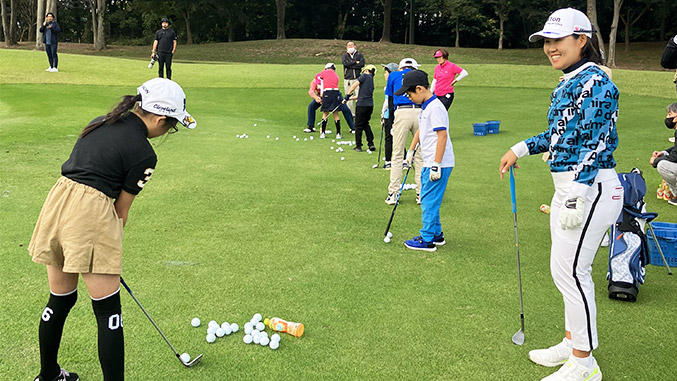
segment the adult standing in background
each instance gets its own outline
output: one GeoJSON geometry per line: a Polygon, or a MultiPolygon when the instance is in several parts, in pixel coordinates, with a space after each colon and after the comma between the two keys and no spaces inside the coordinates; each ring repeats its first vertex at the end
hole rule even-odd
{"type": "MultiPolygon", "coordinates": [[[[668,43],[664,49],[661,59],[661,66],[667,69],[677,69],[677,35],[675,35],[668,43]]],[[[674,77],[674,82],[676,85],[676,91],[677,89],[677,70],[674,77]]]]}
{"type": "Polygon", "coordinates": [[[449,54],[447,50],[443,48],[440,48],[435,51],[434,56],[439,65],[436,66],[434,72],[434,79],[431,85],[431,90],[444,105],[448,111],[454,99],[454,90],[453,86],[468,75],[468,72],[457,65],[449,61],[448,58],[449,54]]]}
{"type": "Polygon", "coordinates": [[[48,57],[50,67],[44,71],[53,72],[58,72],[58,57],[57,53],[58,43],[58,34],[61,30],[59,25],[54,19],[54,14],[50,12],[46,14],[44,23],[40,28],[40,32],[43,33],[42,41],[45,45],[46,53],[48,57]]]}
{"type": "MultiPolygon", "coordinates": [[[[386,170],[390,170],[391,166],[392,150],[392,135],[391,130],[393,121],[390,117],[389,103],[389,99],[388,95],[385,95],[384,102],[381,113],[381,121],[383,130],[385,145],[385,159],[383,167],[386,170]]],[[[399,70],[398,64],[394,63],[386,64],[381,64],[384,69],[384,76],[386,84],[390,73],[395,72],[399,70]]]]}
{"type": "MultiPolygon", "coordinates": [[[[362,69],[365,65],[365,60],[363,54],[357,51],[355,43],[352,41],[348,41],[346,48],[347,52],[343,54],[342,61],[344,68],[344,90],[347,95],[349,89],[357,80],[361,73],[362,69]]],[[[355,116],[355,101],[352,100],[347,102],[349,108],[353,116],[355,116]]],[[[355,97],[359,95],[359,85],[354,92],[355,97]]]]}
{"type": "Polygon", "coordinates": [[[175,31],[169,28],[170,23],[167,18],[163,18],[161,21],[162,28],[156,31],[155,38],[153,44],[151,56],[152,59],[157,53],[158,59],[158,76],[164,79],[164,69],[166,66],[167,79],[171,79],[172,75],[171,65],[173,56],[175,52],[177,44],[177,36],[175,31]]]}

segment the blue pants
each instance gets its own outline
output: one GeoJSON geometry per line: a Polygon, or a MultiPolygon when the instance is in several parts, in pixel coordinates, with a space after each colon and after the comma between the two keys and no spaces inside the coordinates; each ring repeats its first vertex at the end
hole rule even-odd
{"type": "MultiPolygon", "coordinates": [[[[321,105],[321,104],[312,99],[308,106],[308,113],[307,126],[311,128],[315,126],[315,119],[316,111],[321,105]]],[[[354,123],[354,119],[352,113],[346,104],[342,104],[339,109],[343,114],[344,118],[349,126],[350,130],[354,130],[355,128],[354,123]]]]}
{"type": "Polygon", "coordinates": [[[45,44],[45,49],[48,57],[49,63],[51,68],[57,68],[58,66],[58,59],[57,50],[58,44],[45,44]]]}
{"type": "Polygon", "coordinates": [[[423,167],[421,174],[421,191],[422,227],[420,234],[424,241],[431,242],[435,236],[439,236],[442,232],[439,212],[448,181],[453,167],[441,168],[441,178],[436,181],[430,181],[430,167],[423,167]]]}

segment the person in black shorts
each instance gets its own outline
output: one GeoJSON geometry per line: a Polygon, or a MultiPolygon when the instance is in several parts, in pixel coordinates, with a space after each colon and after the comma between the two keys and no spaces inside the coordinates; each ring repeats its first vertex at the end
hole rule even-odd
{"type": "Polygon", "coordinates": [[[167,18],[162,18],[161,23],[162,29],[157,30],[155,36],[152,49],[151,58],[157,56],[158,64],[158,76],[163,79],[164,75],[164,69],[166,66],[167,79],[171,79],[172,75],[171,65],[173,56],[175,52],[177,44],[177,36],[175,31],[169,27],[170,23],[167,18]]]}
{"type": "Polygon", "coordinates": [[[377,68],[371,64],[364,67],[363,73],[358,77],[356,82],[351,85],[345,98],[344,102],[348,100],[357,87],[361,88],[357,96],[356,111],[355,125],[356,129],[355,138],[356,145],[354,149],[357,152],[363,152],[362,147],[362,132],[366,134],[368,150],[375,151],[374,140],[374,136],[370,125],[370,121],[373,111],[373,97],[374,85],[373,78],[377,68]]]}
{"type": "Polygon", "coordinates": [[[58,353],[65,321],[77,298],[78,279],[80,274],[88,289],[98,327],[98,353],[104,381],[124,380],[124,344],[120,297],[120,275],[122,271],[122,233],[134,198],[146,185],[155,169],[157,157],[148,140],[176,130],[177,122],[188,128],[194,128],[197,122],[185,110],[185,95],[179,84],[167,79],[155,78],[138,87],[136,95],[128,95],[107,115],[95,118],[81,132],[69,158],[61,167],[61,176],[49,193],[38,218],[28,249],[33,261],[46,266],[50,295],[39,324],[40,373],[35,380],[78,381],[78,375],[62,369],[57,362],[58,353]]]}

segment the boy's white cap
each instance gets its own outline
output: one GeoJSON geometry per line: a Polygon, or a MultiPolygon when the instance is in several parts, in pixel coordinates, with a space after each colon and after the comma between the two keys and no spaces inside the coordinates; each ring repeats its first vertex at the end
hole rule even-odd
{"type": "Polygon", "coordinates": [[[407,67],[411,67],[416,68],[420,67],[422,65],[419,65],[415,59],[411,58],[405,58],[401,60],[398,66],[399,66],[399,68],[407,67]]]}
{"type": "Polygon", "coordinates": [[[163,115],[177,119],[180,124],[187,128],[191,129],[195,128],[197,124],[193,117],[186,111],[186,99],[185,94],[181,87],[175,82],[171,80],[163,78],[155,78],[144,83],[137,89],[137,93],[142,95],[141,108],[148,112],[159,115],[163,115]]]}
{"type": "Polygon", "coordinates": [[[550,15],[542,30],[533,34],[529,38],[529,42],[534,42],[542,38],[549,38],[556,39],[568,36],[574,34],[584,34],[591,38],[593,30],[591,23],[587,16],[581,11],[571,8],[557,10],[550,15]]]}
{"type": "Polygon", "coordinates": [[[335,70],[335,66],[334,63],[329,62],[329,63],[326,64],[324,68],[326,69],[330,69],[334,68],[335,70]]]}

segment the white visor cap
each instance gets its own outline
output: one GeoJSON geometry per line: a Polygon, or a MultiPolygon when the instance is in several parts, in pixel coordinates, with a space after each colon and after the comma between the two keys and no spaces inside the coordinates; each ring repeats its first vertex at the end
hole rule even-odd
{"type": "Polygon", "coordinates": [[[549,38],[556,39],[568,36],[574,34],[584,34],[591,38],[593,30],[591,23],[587,16],[582,12],[576,9],[570,8],[566,8],[557,10],[550,15],[542,30],[532,34],[529,38],[529,42],[534,42],[542,38],[549,38]]]}
{"type": "Polygon", "coordinates": [[[180,124],[187,128],[191,129],[195,128],[197,124],[193,117],[186,111],[186,98],[183,89],[175,82],[171,80],[163,78],[154,78],[144,83],[137,89],[137,93],[142,95],[141,108],[148,112],[159,115],[163,115],[177,119],[180,124]]]}

